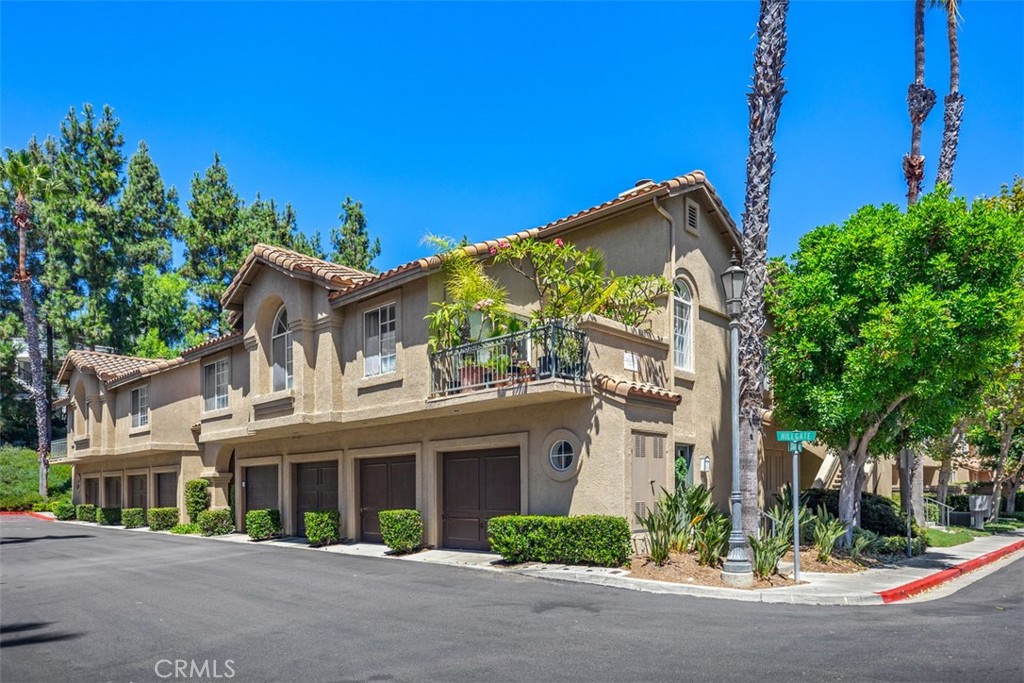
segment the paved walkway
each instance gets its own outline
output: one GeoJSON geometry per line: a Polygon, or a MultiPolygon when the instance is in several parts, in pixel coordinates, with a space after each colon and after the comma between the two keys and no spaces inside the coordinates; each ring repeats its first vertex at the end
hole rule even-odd
{"type": "MultiPolygon", "coordinates": [[[[484,552],[433,549],[403,556],[392,556],[384,545],[366,543],[340,544],[322,548],[311,548],[303,538],[289,538],[258,542],[258,544],[299,549],[311,552],[330,553],[449,565],[489,571],[510,572],[542,579],[585,583],[652,593],[688,595],[700,597],[771,603],[833,605],[881,605],[884,601],[880,593],[916,581],[1024,541],[1024,529],[1014,532],[982,537],[951,548],[931,548],[923,555],[898,565],[877,567],[853,574],[840,574],[801,572],[801,585],[764,589],[739,589],[671,583],[630,577],[627,570],[614,568],[584,567],[534,563],[508,567],[502,565],[500,555],[484,552]]],[[[954,579],[940,588],[912,599],[925,600],[947,595],[1005,564],[1024,557],[1024,550],[1018,550],[986,567],[954,579]]],[[[235,533],[207,538],[219,542],[256,544],[244,534],[235,533]]],[[[133,529],[128,531],[142,533],[171,533],[133,529]]],[[[72,521],[62,523],[96,526],[88,523],[72,521]]],[[[106,528],[125,530],[121,526],[106,528]]]]}

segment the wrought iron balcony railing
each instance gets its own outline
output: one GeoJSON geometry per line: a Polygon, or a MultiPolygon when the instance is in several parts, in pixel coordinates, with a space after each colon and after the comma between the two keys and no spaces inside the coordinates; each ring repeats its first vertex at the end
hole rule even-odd
{"type": "Polygon", "coordinates": [[[430,354],[431,374],[431,397],[448,396],[493,387],[516,385],[536,380],[555,378],[581,380],[585,378],[588,364],[587,337],[582,331],[561,323],[551,323],[529,329],[437,351],[430,354]]]}

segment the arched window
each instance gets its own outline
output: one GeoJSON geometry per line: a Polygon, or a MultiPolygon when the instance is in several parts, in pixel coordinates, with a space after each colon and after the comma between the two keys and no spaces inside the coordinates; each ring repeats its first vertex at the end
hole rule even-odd
{"type": "Polygon", "coordinates": [[[292,343],[286,310],[283,306],[277,314],[272,329],[271,345],[273,390],[277,391],[292,388],[293,384],[293,362],[292,343]]]}
{"type": "Polygon", "coordinates": [[[691,291],[685,282],[677,279],[674,284],[673,309],[673,317],[674,365],[677,369],[689,371],[693,371],[693,332],[692,317],[693,303],[691,291]]]}

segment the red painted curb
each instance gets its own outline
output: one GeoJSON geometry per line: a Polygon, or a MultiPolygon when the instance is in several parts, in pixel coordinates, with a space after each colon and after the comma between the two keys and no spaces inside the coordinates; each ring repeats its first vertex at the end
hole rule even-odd
{"type": "Polygon", "coordinates": [[[1024,540],[1020,540],[1007,546],[972,559],[950,568],[940,571],[928,576],[891,589],[880,591],[876,593],[882,597],[883,603],[887,604],[905,599],[989,564],[1005,556],[1024,548],[1024,540]]]}
{"type": "Polygon", "coordinates": [[[48,521],[54,521],[55,518],[32,511],[0,511],[0,516],[28,516],[48,521]]]}

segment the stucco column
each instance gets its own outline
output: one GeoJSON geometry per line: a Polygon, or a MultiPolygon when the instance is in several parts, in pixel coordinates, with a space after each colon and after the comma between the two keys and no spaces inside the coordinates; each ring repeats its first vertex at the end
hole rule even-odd
{"type": "Polygon", "coordinates": [[[210,505],[211,509],[224,508],[230,508],[229,487],[233,479],[233,473],[228,472],[212,475],[204,474],[204,478],[211,482],[208,488],[210,495],[210,505]]]}

